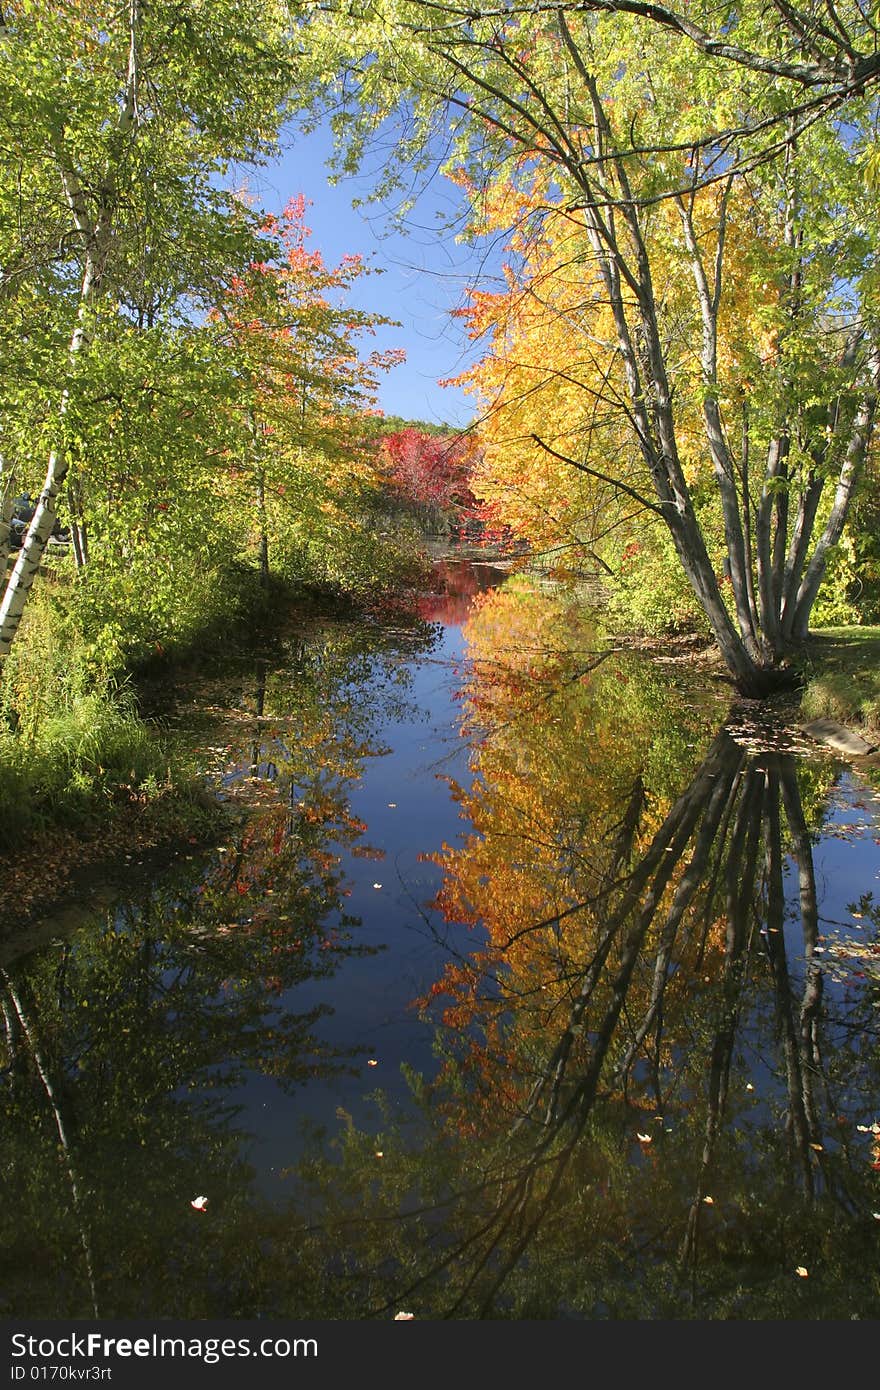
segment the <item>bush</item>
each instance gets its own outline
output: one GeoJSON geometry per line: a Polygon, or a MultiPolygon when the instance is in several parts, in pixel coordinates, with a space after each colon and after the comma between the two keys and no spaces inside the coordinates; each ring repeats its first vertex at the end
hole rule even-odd
{"type": "Polygon", "coordinates": [[[618,541],[616,550],[604,556],[615,576],[609,581],[606,625],[653,636],[691,631],[707,631],[706,619],[685,577],[669,534],[664,527],[646,522],[637,534],[618,541]]]}

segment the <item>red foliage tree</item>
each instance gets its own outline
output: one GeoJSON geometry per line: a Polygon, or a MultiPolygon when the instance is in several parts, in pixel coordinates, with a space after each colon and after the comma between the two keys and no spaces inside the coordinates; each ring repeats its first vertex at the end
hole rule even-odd
{"type": "Polygon", "coordinates": [[[412,426],[385,436],[381,441],[391,486],[405,498],[416,505],[450,511],[473,513],[476,504],[468,482],[477,456],[477,446],[470,435],[431,435],[412,426]]]}

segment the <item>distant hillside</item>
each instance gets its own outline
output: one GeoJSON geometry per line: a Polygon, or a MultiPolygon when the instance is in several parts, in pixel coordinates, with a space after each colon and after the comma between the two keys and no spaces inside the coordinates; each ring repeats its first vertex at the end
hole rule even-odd
{"type": "Polygon", "coordinates": [[[398,433],[408,429],[417,430],[424,434],[434,436],[453,435],[463,432],[449,424],[438,424],[420,420],[413,420],[394,415],[386,415],[381,417],[376,417],[374,422],[376,431],[381,436],[398,433]]]}

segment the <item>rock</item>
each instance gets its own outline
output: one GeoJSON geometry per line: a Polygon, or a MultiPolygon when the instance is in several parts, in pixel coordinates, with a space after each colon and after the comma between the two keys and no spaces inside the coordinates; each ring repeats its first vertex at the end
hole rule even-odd
{"type": "Polygon", "coordinates": [[[877,745],[866,742],[860,735],[831,719],[820,718],[802,726],[802,731],[815,740],[825,744],[850,757],[866,756],[876,751],[877,745]]]}

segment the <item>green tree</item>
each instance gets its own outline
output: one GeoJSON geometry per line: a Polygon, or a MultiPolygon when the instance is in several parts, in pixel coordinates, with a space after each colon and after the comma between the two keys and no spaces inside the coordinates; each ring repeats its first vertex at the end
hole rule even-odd
{"type": "Polygon", "coordinates": [[[8,357],[5,480],[15,471],[19,484],[29,483],[33,457],[48,459],[34,517],[0,603],[0,658],[10,650],[56,515],[59,494],[66,483],[81,565],[86,559],[83,500],[88,489],[92,442],[76,431],[77,406],[88,394],[92,355],[130,329],[179,324],[210,304],[231,271],[249,263],[255,239],[221,184],[231,162],[260,162],[274,149],[292,81],[289,7],[285,0],[230,0],[219,4],[94,0],[9,0],[0,17],[0,86],[3,124],[10,137],[2,151],[2,334],[8,357]]]}

